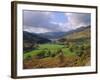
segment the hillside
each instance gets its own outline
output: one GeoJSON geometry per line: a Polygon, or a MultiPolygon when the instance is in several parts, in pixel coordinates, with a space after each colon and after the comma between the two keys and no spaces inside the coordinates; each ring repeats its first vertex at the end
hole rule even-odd
{"type": "Polygon", "coordinates": [[[81,40],[79,41],[84,40],[89,40],[90,38],[91,33],[90,30],[90,26],[86,26],[88,27],[82,27],[75,30],[70,31],[65,34],[67,35],[64,35],[61,39],[60,37],[59,41],[64,41],[62,40],[69,41],[77,41],[81,40]]]}
{"type": "Polygon", "coordinates": [[[37,43],[44,43],[51,42],[51,41],[45,38],[41,37],[38,35],[34,33],[28,33],[30,32],[23,31],[23,47],[25,51],[28,50],[29,50],[35,47],[37,43]]]}
{"type": "Polygon", "coordinates": [[[78,29],[73,31],[73,32],[66,36],[65,37],[65,38],[72,39],[85,38],[90,38],[90,26],[86,27],[84,27],[78,28],[78,29]]]}

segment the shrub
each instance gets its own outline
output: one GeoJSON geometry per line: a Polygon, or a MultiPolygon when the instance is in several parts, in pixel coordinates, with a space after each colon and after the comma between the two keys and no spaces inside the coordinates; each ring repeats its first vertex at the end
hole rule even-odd
{"type": "Polygon", "coordinates": [[[51,55],[51,51],[50,50],[46,50],[45,53],[45,57],[50,57],[51,55]]]}
{"type": "Polygon", "coordinates": [[[51,55],[51,51],[49,50],[47,54],[49,58],[51,55]]]}
{"type": "Polygon", "coordinates": [[[41,52],[36,55],[36,58],[40,59],[45,58],[45,51],[43,49],[41,52]]]}
{"type": "Polygon", "coordinates": [[[31,55],[28,55],[26,59],[29,60],[32,58],[31,55]]]}
{"type": "Polygon", "coordinates": [[[55,57],[56,55],[57,54],[53,53],[52,52],[51,57],[55,57]]]}
{"type": "Polygon", "coordinates": [[[70,52],[73,52],[74,51],[73,47],[71,47],[69,48],[70,52]]]}

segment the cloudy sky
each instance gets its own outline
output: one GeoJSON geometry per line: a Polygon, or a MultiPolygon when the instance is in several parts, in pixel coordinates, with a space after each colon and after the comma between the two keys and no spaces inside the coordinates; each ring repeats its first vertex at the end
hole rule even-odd
{"type": "Polygon", "coordinates": [[[39,11],[34,11],[24,10],[23,13],[23,30],[26,31],[36,33],[52,32],[65,31],[67,31],[78,28],[82,26],[86,26],[91,24],[91,14],[87,13],[77,13],[61,12],[55,12],[39,11]]]}

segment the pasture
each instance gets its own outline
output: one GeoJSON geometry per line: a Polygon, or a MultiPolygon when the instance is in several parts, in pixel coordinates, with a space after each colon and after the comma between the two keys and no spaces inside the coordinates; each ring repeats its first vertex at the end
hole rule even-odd
{"type": "Polygon", "coordinates": [[[42,52],[44,52],[44,54],[46,54],[48,50],[52,53],[56,53],[58,50],[62,49],[62,50],[64,54],[64,55],[69,56],[75,55],[75,52],[71,52],[69,49],[69,48],[64,47],[64,45],[57,44],[47,43],[45,44],[39,44],[39,47],[38,47],[34,50],[27,52],[24,53],[24,59],[27,59],[29,56],[32,57],[42,52]]]}

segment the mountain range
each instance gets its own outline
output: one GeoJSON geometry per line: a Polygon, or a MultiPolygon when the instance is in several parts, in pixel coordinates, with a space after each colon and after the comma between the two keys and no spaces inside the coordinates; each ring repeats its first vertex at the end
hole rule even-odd
{"type": "Polygon", "coordinates": [[[77,39],[82,38],[80,39],[85,38],[90,38],[90,26],[85,26],[87,27],[81,27],[74,30],[73,30],[66,32],[51,32],[41,33],[35,34],[37,33],[32,33],[25,31],[23,31],[23,44],[24,50],[26,50],[31,47],[32,47],[36,46],[34,45],[39,43],[40,44],[53,42],[50,40],[53,39],[59,40],[63,38],[68,39],[77,39]]]}
{"type": "MultiPolygon", "coordinates": [[[[71,30],[67,32],[50,32],[40,33],[37,35],[41,35],[39,36],[44,37],[48,39],[59,39],[64,37],[67,36],[80,32],[84,32],[85,31],[87,34],[87,31],[84,30],[86,30],[90,30],[90,26],[84,26],[86,27],[82,27],[72,30],[71,30]]],[[[77,36],[77,35],[78,34],[74,35],[77,36]]],[[[74,37],[74,36],[73,35],[73,37],[74,37]]]]}

